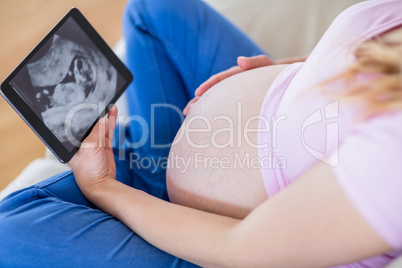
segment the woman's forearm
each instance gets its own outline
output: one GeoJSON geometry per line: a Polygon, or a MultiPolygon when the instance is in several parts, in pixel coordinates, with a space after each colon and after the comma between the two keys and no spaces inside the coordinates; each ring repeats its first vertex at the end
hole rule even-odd
{"type": "Polygon", "coordinates": [[[330,267],[367,258],[388,252],[392,249],[364,220],[352,205],[328,167],[323,163],[309,171],[285,190],[259,206],[241,221],[177,205],[160,200],[112,179],[100,181],[82,189],[86,197],[101,209],[119,219],[140,236],[153,245],[176,256],[205,267],[330,267]]]}
{"type": "Polygon", "coordinates": [[[136,233],[153,245],[169,253],[202,266],[232,266],[232,264],[227,262],[231,260],[231,247],[235,245],[234,238],[231,232],[239,221],[234,219],[213,214],[169,203],[149,195],[143,192],[127,186],[119,182],[115,181],[101,186],[89,196],[91,201],[104,211],[114,216],[120,220],[136,233]]]}

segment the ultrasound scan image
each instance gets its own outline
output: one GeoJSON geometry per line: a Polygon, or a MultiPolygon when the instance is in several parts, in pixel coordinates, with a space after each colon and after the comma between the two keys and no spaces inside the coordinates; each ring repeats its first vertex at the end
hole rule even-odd
{"type": "Polygon", "coordinates": [[[70,134],[79,141],[99,115],[99,109],[87,108],[81,104],[92,104],[109,103],[115,94],[118,82],[118,75],[116,70],[78,26],[71,17],[37,54],[22,70],[10,83],[28,104],[62,143],[71,140],[70,134]]]}

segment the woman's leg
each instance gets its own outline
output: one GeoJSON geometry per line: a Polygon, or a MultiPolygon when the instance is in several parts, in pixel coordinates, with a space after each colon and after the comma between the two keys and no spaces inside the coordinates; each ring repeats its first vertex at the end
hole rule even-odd
{"type": "Polygon", "coordinates": [[[132,117],[126,129],[122,129],[118,135],[122,136],[127,135],[126,139],[119,138],[124,143],[119,146],[124,148],[128,140],[131,145],[129,149],[121,151],[121,159],[125,159],[124,165],[131,168],[131,174],[136,174],[133,183],[135,187],[161,198],[167,199],[165,176],[167,159],[171,144],[182,122],[183,116],[181,111],[193,96],[196,88],[212,75],[236,65],[237,56],[250,56],[264,53],[261,49],[233,25],[202,1],[198,0],[133,0],[127,6],[123,22],[124,36],[127,43],[127,54],[126,63],[134,75],[134,81],[128,90],[129,106],[132,117]]]}
{"type": "MultiPolygon", "coordinates": [[[[126,10],[124,19],[125,35],[128,46],[127,63],[135,75],[135,82],[128,90],[132,117],[129,126],[121,131],[116,132],[116,137],[125,137],[132,143],[128,150],[117,150],[125,145],[125,139],[117,139],[116,157],[117,179],[162,198],[167,199],[165,181],[165,165],[146,167],[144,163],[137,166],[134,158],[130,159],[130,154],[135,154],[144,158],[159,160],[168,155],[169,145],[181,123],[180,116],[172,107],[182,109],[193,94],[194,89],[204,80],[214,73],[226,69],[235,64],[237,56],[242,55],[248,56],[263,53],[257,47],[235,28],[199,0],[137,0],[129,3],[126,10]],[[145,122],[153,132],[146,135],[146,141],[143,145],[134,143],[140,141],[145,132],[139,122],[145,122]],[[152,113],[152,104],[160,105],[171,104],[171,107],[159,108],[152,113]]],[[[64,173],[36,185],[12,194],[0,202],[0,267],[60,266],[101,267],[186,267],[191,265],[159,250],[148,244],[115,218],[97,209],[82,195],[71,173],[64,173]]]]}
{"type": "Polygon", "coordinates": [[[29,188],[13,193],[0,202],[0,267],[194,267],[196,266],[176,258],[152,246],[143,240],[115,218],[93,207],[80,191],[71,172],[66,172],[29,188]]]}

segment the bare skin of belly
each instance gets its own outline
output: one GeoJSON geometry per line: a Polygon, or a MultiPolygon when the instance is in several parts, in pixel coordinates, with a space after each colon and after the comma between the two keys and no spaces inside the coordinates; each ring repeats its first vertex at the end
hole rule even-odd
{"type": "Polygon", "coordinates": [[[257,129],[259,120],[254,116],[259,116],[263,101],[268,90],[275,78],[286,65],[276,65],[247,71],[231,77],[219,83],[210,89],[191,107],[190,111],[176,137],[170,152],[167,174],[167,189],[171,201],[178,204],[214,213],[242,219],[252,210],[268,198],[263,184],[258,162],[257,131],[251,131],[257,129]],[[245,133],[245,129],[251,130],[245,133]]]}

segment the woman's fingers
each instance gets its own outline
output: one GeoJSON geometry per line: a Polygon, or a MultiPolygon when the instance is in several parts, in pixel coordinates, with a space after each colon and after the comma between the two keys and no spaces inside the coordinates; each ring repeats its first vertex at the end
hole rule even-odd
{"type": "Polygon", "coordinates": [[[104,117],[100,119],[97,125],[98,127],[98,145],[101,147],[105,147],[107,143],[106,142],[106,137],[108,130],[109,122],[108,118],[104,117]]]}
{"type": "Polygon", "coordinates": [[[306,61],[307,57],[305,56],[294,56],[296,57],[291,57],[275,60],[275,64],[290,64],[298,62],[302,62],[306,61]]]}
{"type": "Polygon", "coordinates": [[[82,143],[80,147],[82,149],[89,149],[99,147],[104,147],[105,143],[106,127],[108,119],[104,117],[102,117],[95,125],[88,136],[85,139],[82,143]]]}
{"type": "Polygon", "coordinates": [[[204,94],[207,90],[216,84],[229,77],[244,71],[265,66],[273,65],[274,61],[265,55],[257,55],[259,56],[247,57],[238,57],[238,66],[234,66],[227,70],[219,73],[212,76],[197,88],[194,94],[199,97],[204,94]]]}
{"type": "Polygon", "coordinates": [[[195,98],[190,101],[184,109],[183,112],[184,115],[187,115],[189,111],[191,105],[197,101],[199,97],[203,95],[210,88],[220,82],[230,77],[243,71],[249,70],[255,68],[257,68],[274,64],[274,61],[269,58],[268,56],[264,55],[260,55],[252,57],[238,57],[238,66],[234,66],[227,70],[219,73],[212,76],[198,87],[195,92],[195,98]]]}
{"type": "Polygon", "coordinates": [[[243,71],[261,67],[273,65],[274,63],[274,61],[267,56],[265,55],[257,55],[259,56],[247,57],[238,57],[238,60],[237,60],[239,68],[243,71]]]}
{"type": "Polygon", "coordinates": [[[202,95],[210,88],[221,81],[233,75],[241,72],[241,69],[238,67],[240,66],[234,66],[229,69],[225,71],[219,73],[212,76],[197,88],[195,92],[195,95],[199,97],[202,95]]]}
{"type": "Polygon", "coordinates": [[[116,125],[117,115],[118,111],[116,106],[113,106],[110,110],[107,117],[102,117],[95,125],[91,132],[81,145],[81,148],[85,148],[104,147],[110,147],[113,135],[114,130],[116,125]]]}
{"type": "Polygon", "coordinates": [[[108,130],[106,134],[106,137],[109,138],[110,142],[111,142],[116,124],[117,120],[118,110],[116,106],[114,104],[113,107],[109,110],[108,115],[108,119],[109,124],[108,126],[108,130]]]}
{"type": "Polygon", "coordinates": [[[183,112],[184,115],[187,115],[191,107],[191,105],[197,101],[198,101],[199,97],[197,95],[196,97],[189,101],[189,102],[184,109],[183,112]]]}

